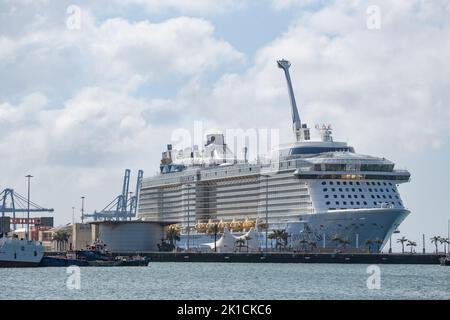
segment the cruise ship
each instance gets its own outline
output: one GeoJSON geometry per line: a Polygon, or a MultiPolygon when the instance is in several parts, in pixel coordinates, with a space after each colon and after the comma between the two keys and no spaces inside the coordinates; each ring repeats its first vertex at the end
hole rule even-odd
{"type": "Polygon", "coordinates": [[[362,250],[368,246],[369,250],[378,251],[385,245],[391,235],[410,212],[405,206],[398,191],[399,185],[410,181],[410,173],[405,170],[397,170],[393,162],[384,158],[358,154],[353,147],[344,142],[333,141],[331,126],[316,126],[320,133],[320,141],[311,141],[309,128],[300,118],[289,73],[290,63],[285,59],[277,61],[277,66],[283,70],[287,84],[291,107],[294,142],[280,145],[273,151],[269,161],[259,161],[237,160],[227,145],[223,134],[208,134],[203,151],[196,146],[175,151],[170,144],[162,155],[159,174],[143,179],[139,197],[138,218],[149,221],[172,222],[180,227],[182,237],[179,245],[185,248],[196,247],[215,238],[210,234],[205,233],[205,225],[217,223],[240,235],[251,227],[258,228],[261,250],[267,245],[266,237],[274,230],[284,230],[287,234],[290,248],[298,246],[306,240],[319,248],[335,249],[343,247],[362,250]]]}

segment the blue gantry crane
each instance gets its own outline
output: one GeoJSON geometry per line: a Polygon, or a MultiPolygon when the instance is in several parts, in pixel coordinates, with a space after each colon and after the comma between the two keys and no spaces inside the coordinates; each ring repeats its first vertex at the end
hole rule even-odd
{"type": "MultiPolygon", "coordinates": [[[[2,215],[2,219],[6,213],[12,213],[14,230],[16,228],[16,214],[26,212],[28,211],[28,201],[27,197],[21,195],[10,188],[5,188],[0,194],[0,211],[2,215]]],[[[41,206],[30,200],[30,213],[39,212],[52,212],[55,210],[52,208],[45,208],[41,206]]]]}
{"type": "Polygon", "coordinates": [[[95,211],[90,214],[85,214],[84,217],[88,218],[92,218],[96,221],[101,220],[130,220],[136,216],[139,192],[143,177],[143,170],[139,170],[137,178],[136,185],[135,193],[129,192],[130,178],[131,169],[126,169],[124,175],[122,189],[122,193],[116,197],[107,205],[100,211],[95,211]]]}

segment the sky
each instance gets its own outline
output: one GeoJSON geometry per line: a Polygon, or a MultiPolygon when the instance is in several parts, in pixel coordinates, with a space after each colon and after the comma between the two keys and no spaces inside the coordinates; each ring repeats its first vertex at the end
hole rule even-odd
{"type": "Polygon", "coordinates": [[[1,188],[12,188],[22,195],[26,194],[26,174],[32,174],[31,199],[45,207],[55,208],[54,217],[57,225],[70,223],[74,205],[78,222],[82,194],[85,198],[86,213],[101,209],[120,193],[123,173],[126,168],[132,169],[131,187],[134,188],[137,170],[142,168],[146,177],[157,173],[161,153],[178,129],[193,131],[195,121],[220,130],[262,128],[278,129],[281,143],[292,141],[290,109],[285,80],[275,61],[284,57],[292,62],[291,75],[301,118],[313,128],[315,124],[332,124],[335,141],[347,141],[359,153],[385,157],[411,172],[411,181],[399,187],[405,205],[412,211],[393,241],[397,251],[396,238],[403,236],[418,242],[417,252],[421,250],[422,234],[426,234],[428,251],[433,248],[428,239],[434,235],[446,236],[450,210],[448,191],[450,150],[448,125],[450,121],[450,2],[445,0],[375,1],[275,0],[219,1],[197,0],[124,0],[102,1],[0,0],[0,108],[1,188]]]}

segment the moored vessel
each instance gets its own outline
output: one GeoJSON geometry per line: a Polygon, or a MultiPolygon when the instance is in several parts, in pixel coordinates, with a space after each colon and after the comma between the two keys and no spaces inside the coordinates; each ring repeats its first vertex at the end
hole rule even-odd
{"type": "Polygon", "coordinates": [[[317,248],[351,248],[361,250],[380,251],[391,235],[410,212],[405,206],[398,191],[398,186],[411,180],[408,170],[397,170],[393,162],[385,158],[359,154],[345,142],[333,141],[331,126],[327,125],[315,126],[321,136],[319,141],[311,141],[310,128],[301,121],[295,99],[289,72],[290,61],[278,60],[278,67],[284,70],[291,104],[292,124],[295,138],[294,142],[283,144],[274,149],[268,161],[248,161],[246,157],[239,161],[226,144],[224,134],[208,134],[203,151],[197,146],[175,151],[170,144],[162,155],[159,175],[144,179],[140,190],[138,215],[140,219],[150,221],[174,222],[181,228],[180,246],[187,249],[210,243],[217,235],[205,231],[217,224],[221,234],[226,228],[239,237],[253,227],[260,231],[256,236],[262,248],[267,247],[267,235],[276,230],[284,230],[284,246],[289,247],[301,247],[306,243],[317,248]]]}
{"type": "Polygon", "coordinates": [[[41,243],[36,241],[23,239],[2,237],[0,240],[0,267],[34,267],[38,266],[42,259],[44,254],[44,248],[41,243]]]}

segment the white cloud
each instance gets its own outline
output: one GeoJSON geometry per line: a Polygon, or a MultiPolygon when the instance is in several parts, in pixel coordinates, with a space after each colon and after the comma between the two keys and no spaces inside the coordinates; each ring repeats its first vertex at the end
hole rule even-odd
{"type": "MultiPolygon", "coordinates": [[[[122,18],[107,19],[100,22],[88,11],[83,10],[81,30],[68,30],[61,19],[62,25],[40,23],[36,29],[24,29],[18,33],[4,31],[0,37],[0,75],[0,123],[3,133],[0,139],[0,147],[8,152],[8,156],[1,159],[0,164],[8,169],[1,178],[0,182],[4,187],[20,185],[18,178],[31,171],[36,177],[45,175],[44,189],[51,190],[59,194],[64,186],[69,194],[77,192],[100,193],[100,197],[90,202],[92,208],[100,209],[104,200],[119,191],[122,171],[125,167],[150,169],[152,174],[157,170],[158,160],[155,156],[167,141],[158,141],[160,137],[167,136],[179,123],[175,105],[169,101],[155,97],[138,97],[137,91],[144,85],[148,87],[165,81],[174,83],[200,77],[204,74],[223,65],[241,62],[244,56],[225,41],[215,37],[213,24],[203,19],[188,17],[178,17],[156,22],[145,21],[132,22],[122,18]],[[60,181],[64,184],[59,189],[49,185],[60,181]],[[64,178],[58,178],[62,173],[72,178],[71,184],[64,178]],[[110,176],[105,178],[106,172],[110,172],[110,176]]],[[[56,209],[62,209],[62,200],[69,197],[60,195],[55,202],[56,209]]],[[[27,22],[36,26],[35,18],[27,22]]]]}
{"type": "Polygon", "coordinates": [[[199,115],[214,105],[215,111],[210,116],[226,125],[271,126],[284,128],[283,139],[291,138],[288,96],[283,74],[276,66],[275,60],[284,57],[292,61],[291,73],[302,118],[311,126],[315,123],[333,123],[335,130],[335,137],[342,140],[348,140],[362,151],[394,156],[406,152],[411,154],[449,143],[447,128],[450,118],[449,100],[450,67],[445,60],[450,54],[450,39],[449,6],[442,2],[416,2],[408,5],[381,1],[382,19],[382,30],[370,30],[366,28],[366,5],[356,1],[351,3],[337,2],[316,12],[303,14],[289,31],[259,50],[256,55],[254,65],[243,75],[225,75],[215,86],[202,108],[198,107],[199,115]]]}
{"type": "MultiPolygon", "coordinates": [[[[100,20],[85,8],[81,29],[72,31],[64,27],[65,10],[57,20],[54,15],[30,21],[16,33],[10,25],[0,31],[0,122],[3,132],[0,140],[0,148],[9,152],[0,161],[0,165],[8,170],[0,179],[2,186],[20,186],[20,177],[30,172],[36,176],[35,183],[41,186],[36,195],[52,200],[46,201],[68,216],[81,193],[89,196],[88,209],[99,208],[119,191],[123,168],[144,168],[148,177],[157,170],[161,147],[169,141],[171,131],[178,127],[192,128],[194,120],[205,120],[206,127],[233,128],[282,127],[281,137],[283,141],[291,140],[290,109],[284,75],[276,66],[275,59],[286,58],[292,61],[291,74],[302,118],[312,127],[315,123],[333,123],[337,140],[349,140],[359,151],[391,156],[395,160],[399,154],[414,155],[417,151],[448,147],[447,125],[450,120],[449,66],[446,59],[450,54],[449,5],[444,1],[378,2],[382,11],[382,30],[367,30],[366,25],[366,6],[355,1],[335,3],[318,10],[304,11],[286,32],[257,51],[250,67],[242,74],[225,74],[217,81],[205,87],[202,81],[211,69],[242,62],[244,56],[227,42],[215,36],[213,24],[203,19],[188,17],[172,18],[158,22],[109,18],[100,20]],[[163,99],[156,86],[170,81],[174,92],[180,82],[185,84],[174,95],[163,99]]],[[[169,2],[168,6],[185,5],[181,2],[169,2]]]]}
{"type": "Polygon", "coordinates": [[[0,38],[5,45],[0,54],[8,60],[2,62],[6,71],[13,70],[8,78],[1,78],[0,83],[6,91],[16,91],[19,86],[24,90],[34,87],[32,90],[50,90],[56,82],[60,88],[73,93],[73,89],[83,86],[98,85],[130,90],[146,81],[159,82],[173,77],[175,81],[187,76],[196,76],[224,64],[238,62],[243,59],[243,55],[237,51],[227,42],[214,37],[214,29],[210,22],[199,18],[181,17],[170,19],[157,23],[142,21],[133,23],[121,18],[109,19],[101,23],[96,23],[93,17],[84,12],[80,31],[63,28],[55,28],[27,33],[17,38],[0,38]]]}
{"type": "Polygon", "coordinates": [[[191,0],[189,1],[183,0],[116,0],[119,5],[124,5],[128,6],[133,5],[137,5],[143,7],[149,12],[154,13],[158,13],[169,10],[173,10],[178,12],[190,14],[218,14],[235,10],[244,5],[243,1],[231,0],[222,0],[218,1],[204,0],[191,0]]]}

